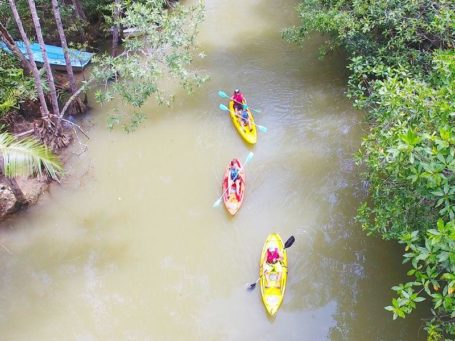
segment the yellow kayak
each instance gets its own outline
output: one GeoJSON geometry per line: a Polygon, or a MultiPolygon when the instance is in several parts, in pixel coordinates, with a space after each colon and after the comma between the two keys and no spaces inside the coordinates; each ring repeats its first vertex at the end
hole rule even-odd
{"type": "Polygon", "coordinates": [[[274,316],[278,310],[283,300],[286,286],[288,267],[286,250],[280,236],[276,233],[272,233],[267,237],[261,254],[259,275],[260,277],[260,283],[262,298],[263,302],[268,313],[272,316],[274,316]],[[273,249],[278,249],[278,251],[282,259],[273,264],[267,263],[267,251],[269,248],[273,249]]]}
{"type": "Polygon", "coordinates": [[[251,124],[251,130],[248,126],[243,124],[241,118],[236,113],[234,107],[234,101],[230,101],[229,104],[230,115],[234,125],[244,140],[251,144],[255,144],[257,141],[257,133],[256,126],[254,123],[254,118],[250,110],[248,108],[247,111],[249,116],[248,119],[251,124]]]}

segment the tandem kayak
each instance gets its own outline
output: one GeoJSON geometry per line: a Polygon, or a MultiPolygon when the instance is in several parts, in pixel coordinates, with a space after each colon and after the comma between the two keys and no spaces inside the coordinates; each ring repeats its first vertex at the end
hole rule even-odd
{"type": "Polygon", "coordinates": [[[286,250],[283,244],[281,237],[276,233],[272,233],[267,238],[263,247],[260,260],[260,270],[259,272],[262,300],[268,313],[272,316],[274,316],[282,303],[285,291],[287,278],[288,267],[286,250]],[[274,264],[267,263],[267,251],[270,247],[272,250],[277,249],[282,258],[274,264]]]}
{"type": "Polygon", "coordinates": [[[223,198],[224,204],[226,208],[231,215],[235,215],[240,208],[243,202],[244,197],[245,185],[245,173],[243,167],[241,163],[238,159],[233,159],[232,162],[234,162],[240,170],[238,176],[238,184],[240,188],[237,190],[235,181],[232,181],[230,177],[230,163],[226,170],[224,175],[222,187],[223,193],[223,198]]]}
{"type": "Polygon", "coordinates": [[[235,127],[244,140],[251,144],[255,144],[257,141],[257,131],[256,126],[254,123],[254,118],[250,110],[248,108],[247,110],[249,117],[248,119],[251,123],[251,131],[248,126],[243,124],[241,118],[236,113],[234,107],[234,101],[231,100],[229,103],[229,109],[231,118],[235,127]]]}

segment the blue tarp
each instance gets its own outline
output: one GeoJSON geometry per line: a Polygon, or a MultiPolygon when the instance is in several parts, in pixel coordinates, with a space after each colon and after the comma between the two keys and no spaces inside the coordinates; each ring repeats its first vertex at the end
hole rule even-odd
{"type": "MultiPolygon", "coordinates": [[[[69,49],[71,64],[74,68],[83,69],[90,61],[94,53],[85,52],[73,49],[69,49]]],[[[46,52],[51,66],[65,66],[65,62],[63,50],[61,47],[49,45],[45,45],[46,47],[46,52]]],[[[35,62],[39,63],[43,63],[43,59],[40,47],[38,43],[31,44],[31,48],[35,62]]],[[[24,43],[20,41],[15,41],[18,47],[28,60],[28,55],[24,43]]],[[[9,52],[8,47],[2,42],[0,42],[0,48],[4,50],[9,52]]]]}

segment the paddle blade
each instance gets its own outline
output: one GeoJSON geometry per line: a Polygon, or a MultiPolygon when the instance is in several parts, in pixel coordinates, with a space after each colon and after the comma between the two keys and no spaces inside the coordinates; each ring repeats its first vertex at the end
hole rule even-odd
{"type": "Polygon", "coordinates": [[[292,246],[295,241],[295,240],[294,236],[291,236],[285,243],[285,244],[284,248],[286,249],[292,246]]]}
{"type": "Polygon", "coordinates": [[[262,132],[266,133],[268,130],[266,127],[257,125],[258,129],[262,132]]]}
{"type": "Polygon", "coordinates": [[[247,157],[244,163],[244,165],[246,164],[253,158],[254,154],[253,152],[250,152],[247,157]]]}
{"type": "Polygon", "coordinates": [[[221,204],[222,198],[221,196],[220,198],[216,200],[212,206],[212,207],[216,208],[217,207],[221,204]]]}
{"type": "Polygon", "coordinates": [[[256,109],[249,109],[252,110],[257,113],[261,113],[263,111],[256,109]]]}
{"type": "Polygon", "coordinates": [[[257,282],[250,284],[247,286],[247,290],[251,290],[250,291],[255,289],[257,282]]]}
{"type": "Polygon", "coordinates": [[[229,98],[229,96],[224,92],[220,90],[219,92],[218,90],[218,95],[221,97],[225,98],[229,98]]]}
{"type": "Polygon", "coordinates": [[[229,111],[229,110],[224,104],[220,104],[219,107],[221,110],[225,111],[229,111]]]}

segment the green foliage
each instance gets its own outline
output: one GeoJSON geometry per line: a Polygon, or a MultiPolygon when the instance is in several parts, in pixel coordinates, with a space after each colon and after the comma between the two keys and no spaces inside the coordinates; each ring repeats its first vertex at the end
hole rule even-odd
{"type": "Polygon", "coordinates": [[[372,126],[369,135],[364,139],[361,151],[357,154],[358,162],[364,164],[366,171],[364,175],[370,183],[369,193],[371,205],[363,204],[358,217],[364,228],[370,233],[379,233],[385,238],[392,238],[407,246],[403,262],[409,262],[413,268],[407,274],[413,278],[410,282],[393,287],[398,296],[386,309],[393,312],[394,317],[404,317],[416,308],[416,303],[423,300],[425,295],[433,304],[433,316],[428,325],[428,335],[453,336],[454,328],[455,308],[453,295],[455,291],[455,131],[453,123],[455,80],[455,54],[451,52],[436,52],[433,59],[433,71],[426,77],[427,81],[411,78],[400,81],[397,76],[375,83],[375,95],[378,105],[370,111],[372,126]]]}
{"type": "Polygon", "coordinates": [[[86,15],[87,15],[89,21],[93,23],[98,22],[104,20],[104,16],[109,14],[111,12],[106,7],[113,3],[113,0],[81,0],[81,5],[82,5],[86,15]]]}
{"type": "Polygon", "coordinates": [[[378,234],[387,239],[394,239],[405,245],[404,262],[410,264],[410,281],[393,287],[397,295],[386,309],[392,312],[395,319],[411,313],[419,302],[429,300],[432,304],[432,317],[428,320],[426,328],[429,340],[441,340],[455,337],[455,206],[455,130],[454,126],[455,106],[455,60],[454,45],[455,5],[453,1],[404,0],[350,1],[303,0],[299,7],[302,24],[282,32],[285,39],[301,44],[311,31],[321,32],[329,38],[325,52],[340,45],[349,52],[349,97],[353,98],[356,106],[369,109],[370,130],[356,156],[358,162],[364,171],[363,176],[369,183],[369,200],[358,209],[358,219],[368,234],[378,234]]]}
{"type": "Polygon", "coordinates": [[[27,99],[35,99],[35,92],[33,86],[33,80],[29,77],[25,76],[23,71],[15,61],[13,57],[4,52],[0,51],[0,116],[5,114],[17,107],[18,103],[27,99]]]}
{"type": "MultiPolygon", "coordinates": [[[[111,24],[118,24],[125,28],[133,28],[137,30],[136,35],[127,37],[122,46],[122,51],[118,56],[100,55],[94,59],[95,66],[92,71],[93,80],[103,84],[95,94],[97,102],[105,103],[119,96],[128,104],[139,109],[152,95],[159,104],[169,104],[172,100],[172,95],[168,95],[163,89],[173,87],[173,80],[180,83],[182,87],[190,93],[207,80],[207,76],[201,75],[190,69],[193,54],[196,48],[195,41],[199,25],[203,21],[204,9],[201,3],[195,6],[184,6],[177,5],[170,10],[164,8],[165,0],[146,0],[139,2],[124,2],[123,17],[111,24]]],[[[113,123],[122,124],[128,132],[131,127],[136,127],[138,122],[143,121],[143,116],[135,112],[130,119],[125,114],[109,120],[109,126],[113,128],[113,123]]]]}
{"type": "Polygon", "coordinates": [[[5,175],[10,177],[23,176],[30,176],[42,173],[43,168],[48,175],[54,179],[58,179],[59,174],[62,172],[62,165],[58,158],[44,145],[33,139],[29,138],[18,140],[15,137],[8,133],[0,133],[0,154],[2,157],[2,169],[5,175]]]}
{"type": "MultiPolygon", "coordinates": [[[[144,113],[139,113],[136,109],[142,107],[150,97],[154,97],[159,104],[169,105],[173,99],[171,91],[178,83],[189,93],[204,83],[209,77],[200,74],[191,69],[191,64],[196,47],[196,36],[204,15],[204,7],[201,2],[193,6],[184,6],[178,5],[168,8],[168,0],[142,0],[138,1],[126,0],[119,1],[120,18],[114,18],[114,0],[97,1],[85,0],[80,2],[90,20],[103,21],[110,37],[110,28],[116,25],[125,29],[129,28],[137,31],[135,35],[127,37],[123,42],[120,54],[114,57],[107,54],[97,54],[93,59],[93,68],[89,79],[85,81],[83,87],[96,86],[95,99],[102,104],[119,97],[127,104],[136,108],[131,115],[118,115],[114,118],[110,118],[108,124],[111,129],[117,125],[123,126],[125,130],[129,132],[137,128],[145,117],[144,113]]],[[[56,31],[50,1],[37,0],[38,14],[41,19],[46,42],[52,41],[56,31]]],[[[73,37],[79,33],[77,27],[87,23],[79,23],[73,7],[61,2],[61,12],[70,46],[81,41],[73,37]]],[[[18,10],[28,32],[33,32],[28,6],[25,0],[17,0],[18,10]]],[[[13,35],[15,25],[9,18],[11,14],[7,4],[4,2],[0,4],[0,19],[4,17],[13,35]]],[[[11,107],[17,103],[5,94],[4,106],[11,107]]]]}
{"type": "Polygon", "coordinates": [[[455,89],[455,72],[450,73],[445,67],[448,60],[453,62],[453,53],[440,53],[435,55],[434,71],[429,77],[429,82],[412,79],[401,81],[394,77],[384,81],[377,81],[375,86],[376,100],[380,104],[370,111],[372,128],[363,143],[362,148],[358,155],[358,161],[364,163],[367,167],[366,177],[370,183],[370,193],[374,202],[380,203],[386,197],[390,199],[378,206],[373,210],[363,206],[360,213],[360,219],[365,229],[370,232],[381,232],[385,238],[399,238],[402,232],[418,227],[422,230],[426,230],[434,224],[440,215],[446,215],[450,220],[454,218],[453,195],[452,191],[453,183],[455,133],[451,124],[453,107],[453,98],[452,94],[455,89]]]}
{"type": "Polygon", "coordinates": [[[349,67],[352,72],[349,80],[350,90],[349,94],[358,106],[374,105],[374,99],[370,99],[375,81],[394,76],[404,79],[411,76],[417,76],[427,73],[431,68],[432,52],[437,49],[454,48],[454,36],[455,6],[453,1],[449,0],[430,1],[426,0],[380,0],[372,2],[364,0],[358,1],[343,0],[339,1],[303,0],[298,9],[301,20],[301,25],[287,29],[283,33],[284,38],[291,42],[302,43],[311,31],[316,31],[326,34],[329,38],[325,49],[330,50],[338,46],[342,46],[347,49],[351,56],[351,62],[349,67]]]}
{"type": "MultiPolygon", "coordinates": [[[[59,5],[63,24],[66,36],[68,41],[77,42],[81,43],[85,36],[85,32],[89,29],[88,23],[81,20],[75,15],[74,8],[63,1],[59,1],[59,5]]],[[[43,35],[46,43],[60,46],[60,40],[58,34],[50,0],[35,0],[37,11],[39,17],[43,35]]],[[[8,1],[0,1],[0,21],[5,24],[7,29],[12,35],[15,40],[22,40],[11,12],[8,1]]],[[[28,35],[29,39],[33,40],[35,33],[33,24],[27,0],[15,0],[17,9],[23,23],[24,28],[28,35]]]]}

